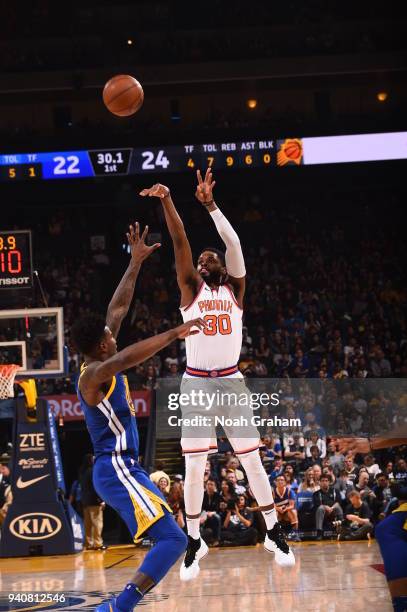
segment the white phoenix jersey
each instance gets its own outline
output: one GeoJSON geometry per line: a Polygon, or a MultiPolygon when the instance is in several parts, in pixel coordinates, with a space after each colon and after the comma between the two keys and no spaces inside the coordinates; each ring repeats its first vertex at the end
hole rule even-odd
{"type": "MultiPolygon", "coordinates": [[[[185,339],[186,346],[187,364],[189,369],[205,370],[213,373],[217,370],[224,370],[236,366],[239,360],[242,343],[242,319],[243,311],[237,303],[232,287],[227,284],[219,286],[217,290],[210,287],[203,281],[197,295],[191,304],[180,308],[184,323],[199,317],[205,320],[207,328],[198,334],[190,336],[185,339]]],[[[240,371],[232,376],[241,377],[240,371]]]]}

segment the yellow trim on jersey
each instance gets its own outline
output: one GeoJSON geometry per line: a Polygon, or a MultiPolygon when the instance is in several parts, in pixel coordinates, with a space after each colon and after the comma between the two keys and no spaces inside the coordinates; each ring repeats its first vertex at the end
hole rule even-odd
{"type": "Polygon", "coordinates": [[[137,502],[135,496],[130,495],[134,508],[136,521],[137,521],[137,531],[133,538],[134,544],[141,540],[141,536],[144,532],[161,518],[164,516],[164,511],[163,507],[167,509],[171,513],[173,513],[166,502],[160,497],[141,485],[139,485],[140,487],[152,503],[157,513],[154,517],[148,517],[146,514],[137,502]]]}
{"type": "Polygon", "coordinates": [[[112,382],[108,391],[104,399],[109,399],[109,398],[113,392],[115,388],[116,384],[116,376],[113,376],[112,381],[112,382]]]}
{"type": "Polygon", "coordinates": [[[402,504],[397,508],[393,511],[393,513],[398,512],[407,512],[407,502],[406,502],[402,504]]]}

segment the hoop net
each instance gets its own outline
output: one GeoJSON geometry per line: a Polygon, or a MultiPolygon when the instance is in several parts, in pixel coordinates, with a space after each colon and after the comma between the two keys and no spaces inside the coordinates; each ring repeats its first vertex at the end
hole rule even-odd
{"type": "Polygon", "coordinates": [[[6,399],[14,396],[14,388],[13,390],[14,381],[17,371],[21,369],[21,366],[14,364],[9,364],[5,365],[0,365],[0,399],[6,399]]]}

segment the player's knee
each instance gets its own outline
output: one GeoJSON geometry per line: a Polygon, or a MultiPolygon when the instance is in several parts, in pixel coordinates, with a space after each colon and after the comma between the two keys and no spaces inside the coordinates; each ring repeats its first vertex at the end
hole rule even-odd
{"type": "Polygon", "coordinates": [[[254,473],[259,474],[265,471],[258,451],[257,449],[245,455],[240,455],[239,458],[241,464],[245,470],[247,474],[254,473]]]}
{"type": "Polygon", "coordinates": [[[185,551],[187,547],[188,542],[188,538],[184,532],[174,521],[174,528],[169,531],[167,535],[167,544],[169,551],[171,551],[175,560],[182,555],[185,551]]]}

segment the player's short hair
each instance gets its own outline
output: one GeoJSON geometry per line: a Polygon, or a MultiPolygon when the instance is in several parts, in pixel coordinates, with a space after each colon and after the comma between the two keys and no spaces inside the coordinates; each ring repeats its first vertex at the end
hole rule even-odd
{"type": "Polygon", "coordinates": [[[82,354],[89,355],[103,339],[105,333],[106,321],[103,315],[96,313],[88,313],[82,316],[71,326],[71,339],[77,350],[79,350],[82,354]]]}
{"type": "Polygon", "coordinates": [[[201,250],[201,254],[206,251],[212,252],[217,254],[223,266],[227,265],[226,264],[225,259],[225,253],[222,251],[220,249],[209,246],[207,246],[201,250]]]}

